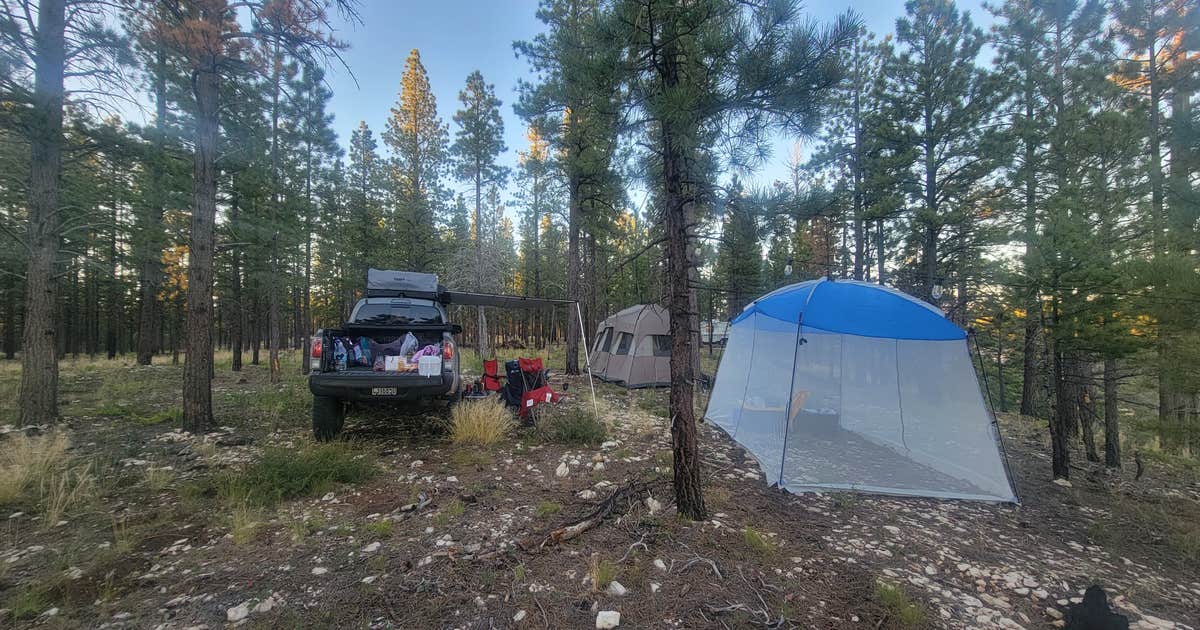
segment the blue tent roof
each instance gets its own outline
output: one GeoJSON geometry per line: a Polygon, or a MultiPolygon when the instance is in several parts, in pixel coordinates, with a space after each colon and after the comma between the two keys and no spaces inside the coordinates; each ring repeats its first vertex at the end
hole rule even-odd
{"type": "Polygon", "coordinates": [[[870,337],[923,340],[965,340],[966,332],[946,318],[936,307],[902,292],[885,286],[858,281],[819,279],[799,283],[781,288],[754,301],[732,321],[735,325],[755,313],[790,323],[798,322],[803,312],[802,326],[830,332],[870,337]]]}

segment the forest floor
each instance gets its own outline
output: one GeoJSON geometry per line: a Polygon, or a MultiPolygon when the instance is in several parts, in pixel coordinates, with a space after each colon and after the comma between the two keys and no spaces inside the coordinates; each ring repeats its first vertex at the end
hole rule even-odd
{"type": "MultiPolygon", "coordinates": [[[[69,439],[72,475],[37,481],[0,513],[0,626],[136,628],[301,627],[443,628],[593,628],[600,611],[619,611],[621,627],[749,627],[880,628],[1055,627],[1089,584],[1100,584],[1136,628],[1195,628],[1200,618],[1200,470],[1182,460],[1148,456],[1141,480],[1131,470],[1108,474],[1079,458],[1070,487],[1050,483],[1045,424],[1013,415],[1001,420],[1022,505],[893,498],[846,493],[793,495],[766,487],[754,459],[709,424],[701,427],[709,521],[689,522],[673,515],[665,392],[596,385],[608,434],[588,445],[560,443],[528,428],[491,448],[458,448],[434,427],[446,424],[446,410],[436,406],[350,415],[342,445],[312,447],[306,385],[290,355],[283,384],[271,385],[264,365],[231,374],[227,356],[218,359],[214,403],[221,428],[198,438],[178,432],[180,367],[97,361],[63,362],[61,429],[69,439]],[[628,495],[601,524],[559,544],[546,538],[551,530],[584,517],[612,494],[628,495]],[[63,511],[48,514],[56,482],[79,490],[63,511]],[[309,478],[343,481],[305,484],[309,478]]],[[[18,366],[0,364],[0,400],[13,401],[18,366]]],[[[575,380],[566,405],[589,405],[586,381],[575,380]]],[[[0,405],[0,424],[13,422],[17,410],[0,405]]]]}

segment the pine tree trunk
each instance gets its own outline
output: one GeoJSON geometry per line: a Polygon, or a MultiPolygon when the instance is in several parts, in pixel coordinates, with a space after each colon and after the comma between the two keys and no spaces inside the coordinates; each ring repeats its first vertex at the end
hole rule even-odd
{"type": "Polygon", "coordinates": [[[57,421],[58,359],[56,310],[57,288],[55,269],[60,243],[59,199],[62,168],[65,49],[65,0],[42,0],[38,5],[34,105],[30,112],[30,162],[28,236],[29,258],[26,271],[27,286],[22,349],[22,371],[18,404],[20,426],[49,424],[57,421]]]}
{"type": "MultiPolygon", "coordinates": [[[[111,227],[108,257],[108,277],[104,279],[107,289],[105,315],[106,322],[105,341],[106,357],[110,360],[115,359],[119,351],[119,330],[121,323],[122,301],[121,281],[118,275],[117,258],[118,254],[119,218],[119,206],[115,191],[110,201],[111,205],[110,223],[111,227]]],[[[114,182],[118,177],[116,173],[111,173],[110,176],[114,182]]]]}
{"type": "MultiPolygon", "coordinates": [[[[475,173],[475,236],[474,248],[475,258],[475,291],[483,292],[484,280],[484,266],[483,243],[485,231],[482,222],[481,204],[482,200],[482,177],[481,168],[477,161],[475,173]]],[[[485,306],[477,306],[477,347],[480,359],[490,358],[491,354],[489,341],[485,306]]]]}
{"type": "MultiPolygon", "coordinates": [[[[213,425],[211,378],[213,373],[213,287],[216,205],[216,157],[219,129],[219,110],[220,78],[216,60],[210,52],[193,72],[192,80],[196,106],[193,177],[193,193],[188,274],[186,324],[187,349],[184,370],[183,409],[183,430],[198,434],[213,425]]],[[[221,32],[224,13],[211,8],[200,8],[201,20],[215,32],[221,32]]]]}
{"type": "Polygon", "coordinates": [[[1089,365],[1076,358],[1075,362],[1077,382],[1076,389],[1078,413],[1085,450],[1086,459],[1090,462],[1099,462],[1100,458],[1096,446],[1094,431],[1095,408],[1093,403],[1094,397],[1091,392],[1092,369],[1089,365]]]}
{"type": "Polygon", "coordinates": [[[272,185],[271,228],[270,271],[268,282],[268,331],[270,383],[279,383],[281,379],[280,353],[281,335],[281,294],[280,279],[282,275],[279,239],[279,225],[281,205],[280,191],[279,128],[280,86],[282,61],[279,51],[279,41],[275,40],[272,71],[271,139],[272,185]]]}
{"type": "MultiPolygon", "coordinates": [[[[1056,395],[1054,413],[1049,423],[1052,453],[1052,474],[1054,479],[1069,479],[1070,456],[1069,445],[1069,437],[1066,430],[1066,426],[1071,420],[1069,416],[1070,412],[1074,407],[1074,401],[1066,384],[1065,369],[1062,353],[1055,347],[1053,351],[1053,369],[1056,395]]],[[[1057,346],[1057,342],[1051,341],[1052,345],[1057,346]]]]}
{"type": "Polygon", "coordinates": [[[18,325],[17,314],[17,305],[21,303],[18,294],[17,283],[11,278],[6,278],[7,289],[3,295],[4,309],[4,324],[3,347],[4,356],[6,360],[14,360],[16,351],[16,330],[18,325]]]}
{"type": "Polygon", "coordinates": [[[150,185],[150,202],[145,210],[145,223],[142,227],[142,256],[140,274],[138,345],[137,362],[141,365],[150,365],[154,354],[159,350],[159,343],[162,308],[159,298],[162,285],[162,248],[161,233],[166,199],[165,140],[167,108],[166,95],[166,53],[160,46],[156,54],[153,82],[156,108],[154,147],[154,158],[148,166],[151,172],[150,185]]]}
{"type": "Polygon", "coordinates": [[[1105,448],[1105,466],[1111,468],[1121,468],[1121,449],[1120,442],[1117,376],[1117,364],[1116,359],[1105,359],[1103,370],[1105,448]]]}
{"type": "MultiPolygon", "coordinates": [[[[239,373],[242,369],[242,355],[244,343],[244,332],[245,310],[243,304],[242,269],[242,259],[241,246],[233,248],[231,264],[231,296],[233,301],[230,328],[230,342],[232,354],[231,363],[231,371],[239,373]]],[[[240,205],[236,185],[236,180],[231,178],[231,190],[229,220],[231,228],[236,238],[240,217],[240,205]]]]}
{"type": "MultiPolygon", "coordinates": [[[[580,204],[580,182],[578,176],[574,171],[576,167],[571,167],[572,171],[568,178],[569,196],[567,266],[567,299],[582,304],[580,281],[580,235],[582,218],[580,204]]],[[[565,358],[565,372],[570,375],[580,374],[579,343],[581,332],[578,314],[567,313],[567,332],[565,358]]]]}

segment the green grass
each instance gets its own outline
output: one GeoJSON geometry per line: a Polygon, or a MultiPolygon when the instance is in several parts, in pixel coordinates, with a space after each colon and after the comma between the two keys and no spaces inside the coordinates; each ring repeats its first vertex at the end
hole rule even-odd
{"type": "Polygon", "coordinates": [[[607,438],[607,427],[591,411],[576,407],[561,406],[547,408],[538,421],[537,430],[545,441],[577,446],[597,446],[607,438]]]}
{"type": "Polygon", "coordinates": [[[895,584],[880,581],[876,583],[875,597],[884,608],[889,618],[895,621],[897,625],[903,628],[916,628],[923,627],[926,621],[926,616],[922,607],[910,599],[903,587],[895,584]]]}
{"type": "Polygon", "coordinates": [[[766,557],[773,556],[777,551],[776,545],[767,537],[750,527],[746,527],[743,531],[743,539],[748,548],[756,554],[762,557],[766,557]]]}
{"type": "Polygon", "coordinates": [[[49,589],[27,586],[18,591],[6,601],[4,607],[8,608],[13,619],[20,620],[28,620],[33,619],[54,605],[55,601],[49,589]]]}
{"type": "Polygon", "coordinates": [[[592,554],[589,565],[589,576],[592,583],[592,587],[594,591],[599,591],[607,587],[618,576],[618,568],[615,564],[608,560],[601,560],[597,554],[592,554]]]}
{"type": "Polygon", "coordinates": [[[371,478],[377,470],[371,458],[354,450],[350,445],[339,443],[311,445],[299,450],[276,448],[266,450],[261,460],[241,471],[224,475],[216,481],[220,496],[235,503],[244,502],[252,506],[269,507],[282,501],[323,494],[337,484],[362,482],[371,478]]]}
{"type": "Polygon", "coordinates": [[[435,523],[440,526],[444,526],[459,519],[465,512],[465,505],[458,499],[454,499],[434,517],[435,523]]]}
{"type": "Polygon", "coordinates": [[[364,527],[373,538],[380,539],[384,539],[392,536],[394,529],[394,522],[389,519],[380,519],[369,523],[364,527]]]}
{"type": "Polygon", "coordinates": [[[562,508],[561,504],[549,501],[543,501],[536,507],[536,516],[539,518],[543,518],[560,512],[562,508]]]}

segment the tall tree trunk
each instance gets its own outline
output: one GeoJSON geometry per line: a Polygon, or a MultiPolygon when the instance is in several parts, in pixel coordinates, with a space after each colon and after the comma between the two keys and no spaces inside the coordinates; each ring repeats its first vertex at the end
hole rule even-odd
{"type": "MultiPolygon", "coordinates": [[[[567,299],[582,304],[580,280],[581,263],[580,238],[582,215],[580,205],[580,183],[578,174],[574,172],[574,166],[568,176],[569,198],[568,223],[567,280],[567,299]]],[[[578,313],[567,312],[567,333],[565,359],[565,372],[571,375],[580,374],[579,347],[581,332],[578,313]]]]}
{"type": "MultiPolygon", "coordinates": [[[[231,265],[231,296],[233,301],[230,328],[230,342],[232,354],[231,363],[231,371],[239,373],[242,369],[242,357],[244,342],[245,309],[243,303],[242,270],[242,260],[241,245],[233,247],[231,265]]],[[[236,241],[240,222],[240,200],[237,192],[236,181],[236,175],[230,181],[231,192],[229,218],[230,225],[236,241]]]]}
{"type": "Polygon", "coordinates": [[[145,223],[141,231],[142,246],[139,285],[139,324],[137,362],[141,365],[150,365],[154,354],[159,350],[160,327],[162,315],[162,308],[159,298],[162,285],[162,222],[165,211],[166,199],[165,139],[167,110],[166,91],[166,51],[160,46],[156,53],[153,81],[156,108],[154,140],[154,158],[148,166],[150,170],[150,202],[144,210],[145,223]]]}
{"type": "MultiPolygon", "coordinates": [[[[482,201],[482,176],[480,164],[476,160],[475,177],[475,240],[474,244],[475,262],[475,290],[479,292],[483,291],[484,284],[483,253],[484,227],[482,221],[481,205],[482,201]]],[[[490,358],[490,353],[488,331],[485,307],[481,305],[477,307],[477,347],[480,359],[490,358]]]]}
{"type": "Polygon", "coordinates": [[[272,232],[270,254],[270,272],[268,280],[268,334],[270,383],[279,383],[281,378],[280,354],[281,334],[281,294],[280,279],[282,275],[279,236],[280,207],[281,203],[280,190],[280,168],[278,136],[282,60],[280,56],[278,39],[273,44],[271,125],[272,199],[271,217],[272,221],[271,228],[272,232]]]}
{"type": "Polygon", "coordinates": [[[16,351],[16,331],[18,323],[17,316],[17,305],[21,303],[18,294],[17,283],[10,277],[5,280],[7,288],[3,295],[4,311],[3,353],[6,360],[14,360],[16,351]]]}
{"type": "Polygon", "coordinates": [[[1037,370],[1037,341],[1039,317],[1035,317],[1035,311],[1040,317],[1041,307],[1035,282],[1034,266],[1037,228],[1036,201],[1037,179],[1035,166],[1037,143],[1032,130],[1035,111],[1032,69],[1026,69],[1024,83],[1024,101],[1026,133],[1023,138],[1024,160],[1024,206],[1023,229],[1024,247],[1023,262],[1025,280],[1028,284],[1025,303],[1026,313],[1022,354],[1023,359],[1022,388],[1020,411],[1022,415],[1031,416],[1035,414],[1037,370]]]}
{"type": "MultiPolygon", "coordinates": [[[[206,53],[191,76],[196,105],[193,176],[193,193],[188,274],[186,324],[187,349],[184,370],[183,409],[183,430],[198,434],[213,425],[212,401],[213,349],[213,287],[216,205],[216,158],[219,129],[219,108],[220,76],[215,53],[206,53]]],[[[202,5],[200,11],[200,18],[212,32],[222,32],[223,11],[202,5]]]]}
{"type": "Polygon", "coordinates": [[[1002,315],[997,318],[997,339],[996,362],[998,381],[999,409],[1002,413],[1007,412],[1006,392],[1004,376],[1003,357],[1003,343],[1004,337],[1002,325],[1003,322],[1002,315]]]}
{"type": "MultiPolygon", "coordinates": [[[[115,359],[119,351],[119,330],[121,326],[121,317],[123,298],[121,290],[121,282],[118,276],[118,266],[117,261],[119,244],[118,240],[119,232],[119,204],[114,186],[111,204],[110,227],[111,231],[108,247],[108,276],[104,281],[107,291],[105,309],[106,313],[105,340],[106,357],[110,360],[115,359]]],[[[120,175],[112,171],[109,175],[111,181],[116,184],[120,175]]]]}
{"type": "Polygon", "coordinates": [[[38,5],[38,24],[35,43],[36,51],[35,84],[30,119],[30,163],[27,283],[22,350],[22,371],[18,405],[20,426],[49,424],[57,421],[58,359],[56,310],[57,286],[55,267],[60,245],[59,199],[62,167],[65,48],[65,0],[42,0],[38,5]]]}
{"type": "Polygon", "coordinates": [[[1069,479],[1070,456],[1069,443],[1066,427],[1072,420],[1070,414],[1074,407],[1074,401],[1070,394],[1069,388],[1064,385],[1066,381],[1064,359],[1061,351],[1057,347],[1057,342],[1052,340],[1050,345],[1055,346],[1052,351],[1053,355],[1053,374],[1055,385],[1055,409],[1049,423],[1052,454],[1052,474],[1054,479],[1069,479]]]}
{"type": "Polygon", "coordinates": [[[1103,374],[1105,457],[1105,466],[1111,468],[1121,468],[1121,454],[1118,407],[1117,364],[1115,359],[1109,358],[1104,361],[1103,374]]]}
{"type": "Polygon", "coordinates": [[[1074,362],[1076,367],[1075,374],[1077,381],[1076,390],[1078,414],[1085,450],[1086,459],[1090,462],[1099,462],[1100,458],[1096,446],[1094,431],[1095,410],[1094,397],[1091,390],[1092,370],[1090,365],[1076,358],[1074,362]]]}

